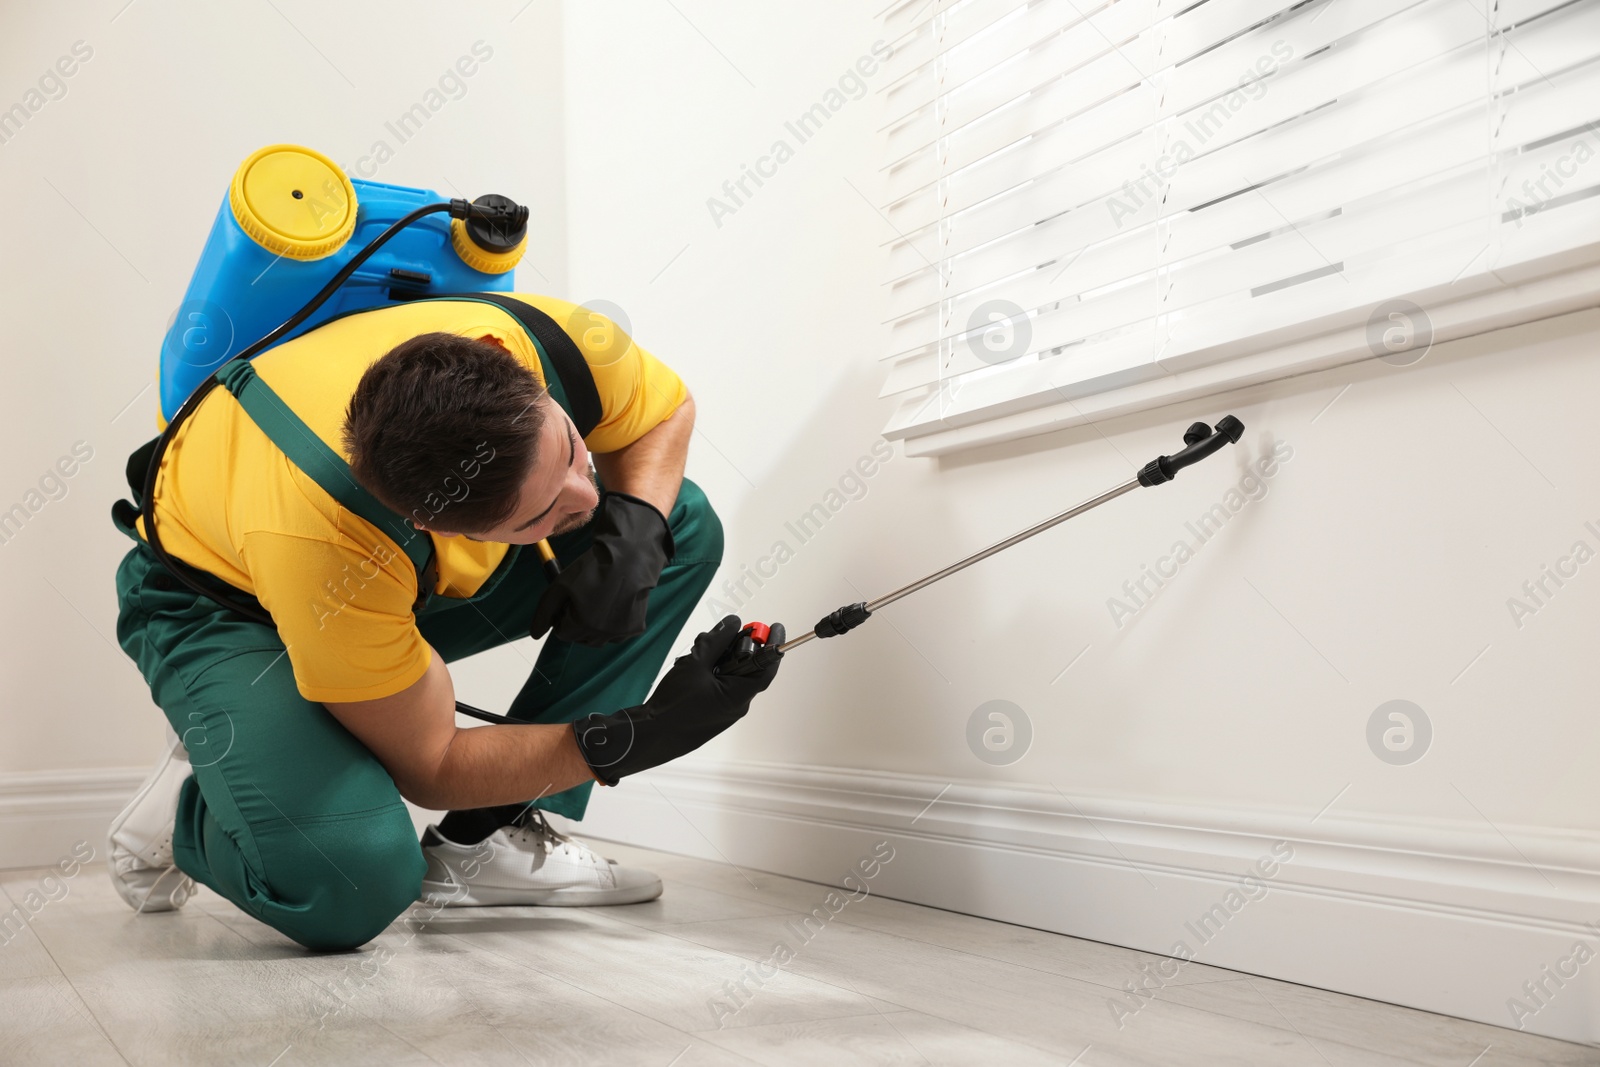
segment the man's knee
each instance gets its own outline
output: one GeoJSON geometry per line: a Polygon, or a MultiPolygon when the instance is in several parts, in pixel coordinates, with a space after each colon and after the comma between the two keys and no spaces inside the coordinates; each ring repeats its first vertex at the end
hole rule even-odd
{"type": "Polygon", "coordinates": [[[681,483],[677,499],[668,518],[674,540],[675,552],[672,562],[681,564],[705,562],[721,563],[724,549],[724,533],[720,519],[702,489],[690,479],[684,478],[681,483]]]}
{"type": "Polygon", "coordinates": [[[269,916],[279,931],[307,948],[320,951],[348,951],[371,941],[418,899],[425,866],[418,839],[407,811],[402,807],[362,817],[304,826],[316,853],[326,862],[309,867],[314,884],[291,896],[303,898],[298,903],[282,900],[269,916]]]}

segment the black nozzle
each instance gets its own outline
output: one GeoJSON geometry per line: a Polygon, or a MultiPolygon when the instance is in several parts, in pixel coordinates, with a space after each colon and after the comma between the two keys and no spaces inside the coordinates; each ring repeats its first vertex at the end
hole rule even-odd
{"type": "Polygon", "coordinates": [[[450,215],[454,218],[463,220],[468,235],[475,245],[491,254],[501,254],[513,251],[520,245],[526,234],[529,209],[500,194],[486,194],[469,203],[461,199],[452,199],[450,215]]]}
{"type": "Polygon", "coordinates": [[[1225,444],[1236,443],[1242,436],[1245,426],[1235,416],[1229,415],[1218,421],[1214,431],[1204,423],[1198,422],[1191,425],[1183,436],[1186,446],[1180,453],[1169,456],[1161,456],[1145,465],[1139,472],[1138,479],[1141,485],[1147,487],[1162,484],[1173,479],[1178,471],[1220,450],[1225,444]]]}

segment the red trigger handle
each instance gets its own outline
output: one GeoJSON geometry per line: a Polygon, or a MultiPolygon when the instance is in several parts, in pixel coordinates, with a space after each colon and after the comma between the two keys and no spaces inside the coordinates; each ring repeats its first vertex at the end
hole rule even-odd
{"type": "Polygon", "coordinates": [[[770,625],[760,622],[750,622],[743,626],[714,669],[716,673],[737,676],[753,673],[755,669],[753,655],[756,649],[767,644],[770,637],[770,625]]]}

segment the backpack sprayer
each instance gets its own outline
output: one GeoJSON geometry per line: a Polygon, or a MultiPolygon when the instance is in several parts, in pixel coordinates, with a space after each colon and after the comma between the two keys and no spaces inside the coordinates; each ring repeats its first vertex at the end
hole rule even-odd
{"type": "Polygon", "coordinates": [[[165,335],[161,353],[160,391],[162,415],[171,420],[200,385],[229,358],[245,358],[316,328],[333,318],[412,297],[446,293],[513,292],[514,269],[524,253],[528,209],[493,193],[472,202],[445,199],[433,191],[349,178],[330,158],[305,147],[280,144],[260,149],[242,162],[220,207],[174,324],[165,335]]]}
{"type": "MultiPolygon", "coordinates": [[[[162,455],[177,429],[219,382],[216,371],[233,360],[246,359],[339,316],[401,300],[441,293],[509,292],[525,245],[528,209],[500,195],[446,201],[433,192],[349,178],[327,156],[296,145],[272,145],[251,155],[238,170],[220,210],[178,314],[162,345],[160,386],[163,429],[146,469],[140,506],[147,542],[165,568],[187,587],[253,620],[275,627],[270,614],[199,584],[160,545],[152,500],[162,455]],[[351,248],[352,236],[379,230],[363,247],[351,248]],[[234,340],[254,338],[235,353],[234,340]]],[[[865,622],[873,613],[907,595],[1136,488],[1164,484],[1180,470],[1240,440],[1245,426],[1231,414],[1212,427],[1197,421],[1184,434],[1185,449],[1150,461],[1129,481],[881,597],[840,607],[820,620],[812,631],[778,646],[783,653],[812,640],[840,636],[865,622]]],[[[770,626],[750,621],[714,669],[721,674],[742,675],[756,672],[754,653],[769,642],[770,626]]],[[[507,723],[509,719],[457,701],[456,711],[488,722],[507,723]]],[[[537,546],[550,578],[560,569],[546,541],[537,546]]]]}
{"type": "MultiPolygon", "coordinates": [[[[312,149],[280,143],[256,151],[239,167],[221,206],[179,311],[163,342],[160,367],[162,434],[150,444],[138,509],[147,543],[163,566],[181,585],[270,628],[276,625],[267,611],[201,583],[165,550],[158,533],[153,498],[163,454],[183,422],[221,381],[216,372],[341,316],[402,300],[447,293],[509,292],[526,244],[528,209],[501,195],[445,200],[435,192],[349,178],[336,163],[312,149]],[[363,247],[349,244],[357,232],[374,234],[363,247]]],[[[537,545],[547,577],[561,572],[547,541],[537,545]]],[[[506,718],[458,703],[458,711],[489,721],[506,722],[506,718]]],[[[426,592],[419,572],[419,602],[426,592]]],[[[140,449],[133,461],[143,461],[147,450],[140,449]]]]}

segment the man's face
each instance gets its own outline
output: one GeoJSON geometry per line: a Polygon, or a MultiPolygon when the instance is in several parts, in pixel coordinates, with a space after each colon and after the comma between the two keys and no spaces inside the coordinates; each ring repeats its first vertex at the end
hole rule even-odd
{"type": "MultiPolygon", "coordinates": [[[[591,520],[599,501],[599,491],[589,468],[589,454],[570,417],[546,394],[539,401],[545,411],[537,460],[523,482],[517,507],[509,518],[491,530],[462,534],[472,540],[526,545],[579,528],[591,520]]],[[[459,532],[421,526],[442,536],[457,536],[459,532]]]]}

